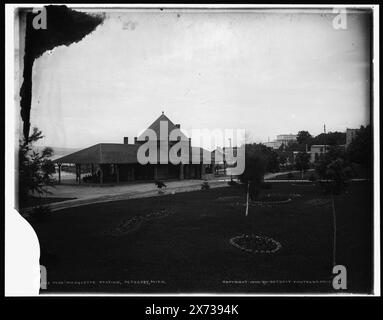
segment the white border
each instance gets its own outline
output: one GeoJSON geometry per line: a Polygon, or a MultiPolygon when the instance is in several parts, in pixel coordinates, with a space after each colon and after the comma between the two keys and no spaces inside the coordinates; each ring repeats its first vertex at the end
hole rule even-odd
{"type": "MultiPolygon", "coordinates": [[[[15,161],[14,157],[15,151],[15,110],[20,108],[15,104],[14,71],[14,10],[19,7],[29,8],[40,7],[47,4],[5,4],[5,18],[6,26],[5,31],[6,84],[5,91],[6,103],[5,118],[6,122],[5,165],[5,296],[31,296],[38,295],[38,281],[36,287],[36,277],[29,282],[34,285],[32,289],[22,281],[20,272],[34,276],[38,266],[25,265],[21,266],[16,256],[25,256],[34,253],[33,262],[39,259],[39,246],[36,242],[37,236],[32,234],[30,225],[22,218],[14,208],[14,196],[15,186],[14,179],[15,161]],[[24,247],[20,247],[20,238],[15,237],[14,233],[21,232],[15,228],[24,228],[30,239],[23,238],[24,247]],[[29,271],[34,268],[34,272],[29,271]]],[[[332,9],[337,7],[350,9],[369,8],[373,10],[373,106],[374,154],[374,294],[369,296],[381,296],[380,279],[380,171],[379,98],[379,5],[226,5],[210,4],[206,5],[161,4],[65,4],[69,7],[75,9],[88,8],[149,9],[187,9],[191,10],[221,9],[227,11],[234,9],[284,9],[288,8],[295,9],[332,9]]],[[[363,294],[350,294],[346,293],[332,294],[221,294],[200,293],[196,294],[52,294],[40,295],[40,297],[65,296],[126,296],[149,297],[163,296],[168,297],[193,296],[191,297],[212,296],[254,297],[263,296],[313,296],[317,297],[326,296],[344,297],[367,296],[363,294]]]]}

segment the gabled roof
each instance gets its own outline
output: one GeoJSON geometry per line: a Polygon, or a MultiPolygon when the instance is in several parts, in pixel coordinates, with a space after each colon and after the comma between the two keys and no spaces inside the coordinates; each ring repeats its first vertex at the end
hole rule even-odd
{"type": "MultiPolygon", "coordinates": [[[[166,141],[169,136],[170,132],[171,132],[175,129],[179,129],[162,111],[162,114],[146,129],[143,133],[139,135],[138,140],[144,140],[145,137],[148,132],[148,129],[153,130],[157,136],[157,140],[160,140],[161,136],[160,135],[161,122],[167,122],[168,131],[165,139],[166,141]]],[[[182,139],[187,140],[188,138],[181,131],[181,135],[182,139]]]]}
{"type": "MultiPolygon", "coordinates": [[[[110,163],[121,164],[138,163],[137,156],[137,151],[141,144],[128,144],[106,143],[100,143],[84,149],[54,160],[55,163],[61,163],[104,164],[110,163]]],[[[159,141],[160,139],[160,135],[161,121],[166,121],[168,126],[168,132],[166,138],[167,139],[171,131],[178,128],[163,112],[162,115],[153,122],[140,136],[143,140],[145,136],[145,132],[149,129],[153,130],[156,134],[159,141]]],[[[192,147],[192,155],[196,153],[194,157],[200,161],[206,160],[211,158],[211,153],[208,151],[206,156],[202,148],[192,147]]],[[[187,136],[181,132],[182,140],[188,140],[187,136]]]]}
{"type": "MultiPolygon", "coordinates": [[[[55,163],[67,163],[90,164],[92,163],[97,164],[131,164],[138,163],[137,156],[137,152],[139,145],[120,144],[110,143],[101,143],[54,160],[55,163]]],[[[195,161],[205,162],[211,160],[211,153],[203,148],[196,147],[192,147],[190,157],[195,161]]]]}
{"type": "Polygon", "coordinates": [[[116,163],[114,164],[123,163],[137,163],[137,155],[138,145],[121,144],[111,143],[100,143],[85,149],[81,150],[60,158],[53,161],[56,163],[80,163],[87,164],[92,163],[97,164],[116,163]]]}

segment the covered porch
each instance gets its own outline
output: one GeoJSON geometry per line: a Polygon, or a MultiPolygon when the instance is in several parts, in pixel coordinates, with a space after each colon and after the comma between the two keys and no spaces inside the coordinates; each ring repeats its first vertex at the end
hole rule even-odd
{"type": "MultiPolygon", "coordinates": [[[[177,165],[167,164],[148,164],[148,165],[121,163],[100,164],[94,163],[74,163],[72,166],[75,176],[75,181],[80,184],[83,183],[95,183],[99,184],[110,183],[116,183],[134,181],[145,181],[187,179],[201,179],[203,175],[203,166],[199,164],[181,164],[177,165]]],[[[65,170],[69,167],[64,164],[65,163],[57,162],[58,179],[58,183],[62,184],[62,170],[65,170]]]]}

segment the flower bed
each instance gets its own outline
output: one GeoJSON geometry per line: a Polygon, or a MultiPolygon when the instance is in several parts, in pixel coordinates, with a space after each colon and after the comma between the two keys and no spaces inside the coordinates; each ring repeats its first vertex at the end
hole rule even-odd
{"type": "Polygon", "coordinates": [[[269,237],[263,236],[254,235],[250,235],[242,234],[244,235],[237,236],[230,239],[230,243],[235,247],[244,251],[251,253],[268,253],[268,254],[277,252],[281,248],[281,244],[275,240],[269,237]]]}
{"type": "Polygon", "coordinates": [[[315,198],[317,199],[312,199],[305,201],[305,205],[314,206],[321,206],[328,205],[330,204],[330,200],[325,198],[315,198]]]}
{"type": "Polygon", "coordinates": [[[268,194],[261,196],[258,200],[249,202],[249,205],[254,206],[264,206],[268,207],[276,205],[285,204],[290,202],[294,199],[301,198],[301,194],[268,194]]]}
{"type": "Polygon", "coordinates": [[[294,183],[290,184],[293,186],[302,187],[312,187],[316,185],[312,182],[302,182],[300,183],[294,183]]]}
{"type": "Polygon", "coordinates": [[[219,197],[214,200],[215,201],[219,202],[232,201],[238,200],[244,197],[242,196],[243,197],[239,196],[221,196],[223,197],[219,197]]]}
{"type": "Polygon", "coordinates": [[[277,203],[283,203],[291,201],[291,197],[289,195],[275,194],[267,194],[262,196],[255,202],[263,202],[270,203],[268,202],[277,203]]]}
{"type": "Polygon", "coordinates": [[[140,215],[133,216],[133,217],[127,220],[123,219],[119,225],[104,232],[104,234],[114,236],[119,236],[124,235],[128,233],[130,233],[136,230],[146,221],[153,220],[151,219],[161,218],[169,215],[169,212],[165,209],[159,209],[161,210],[151,212],[148,214],[142,216],[140,215]]]}

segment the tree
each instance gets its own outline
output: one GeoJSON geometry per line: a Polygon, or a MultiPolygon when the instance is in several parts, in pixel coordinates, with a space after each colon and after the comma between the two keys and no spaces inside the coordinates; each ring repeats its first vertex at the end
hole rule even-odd
{"type": "Polygon", "coordinates": [[[319,177],[326,180],[330,179],[327,174],[327,171],[329,164],[335,160],[340,159],[345,160],[346,156],[345,152],[343,148],[338,146],[331,146],[327,149],[326,153],[320,155],[318,161],[316,161],[315,165],[315,169],[318,174],[319,177]]]}
{"type": "Polygon", "coordinates": [[[306,145],[304,144],[300,144],[294,141],[289,141],[289,143],[285,146],[284,144],[284,148],[280,150],[289,151],[294,151],[305,152],[306,150],[306,145]]]}
{"type": "Polygon", "coordinates": [[[23,123],[23,130],[24,140],[27,141],[29,137],[31,104],[32,98],[32,74],[34,62],[47,51],[63,45],[68,46],[79,41],[95,30],[97,26],[103,22],[104,16],[77,11],[69,8],[64,5],[50,5],[43,8],[46,10],[47,28],[43,30],[33,27],[33,21],[38,14],[33,11],[27,11],[25,19],[25,39],[24,58],[23,81],[20,91],[20,104],[21,110],[20,112],[23,123]]]}
{"type": "Polygon", "coordinates": [[[44,193],[48,193],[47,186],[53,183],[52,175],[55,171],[54,163],[50,159],[53,154],[52,148],[46,147],[40,153],[33,149],[33,144],[42,138],[42,132],[35,128],[33,128],[33,132],[26,141],[23,137],[19,142],[18,167],[19,179],[18,183],[19,199],[19,204],[25,204],[31,194],[37,194],[41,196],[44,193]]]}
{"type": "Polygon", "coordinates": [[[344,145],[346,142],[346,133],[342,132],[330,132],[326,134],[322,133],[313,138],[312,143],[312,144],[319,145],[331,145],[329,146],[344,145]]]}
{"type": "Polygon", "coordinates": [[[340,147],[334,146],[336,147],[330,147],[328,152],[320,158],[316,165],[316,170],[320,178],[324,180],[321,183],[325,192],[330,194],[331,198],[333,221],[333,264],[336,265],[336,240],[337,236],[336,209],[336,197],[345,191],[349,183],[349,181],[352,176],[352,170],[345,158],[345,153],[340,147]]]}
{"type": "Polygon", "coordinates": [[[283,165],[287,163],[287,155],[285,153],[281,153],[281,152],[278,154],[279,158],[279,162],[282,166],[283,165]]]}
{"type": "Polygon", "coordinates": [[[266,170],[269,172],[279,172],[280,168],[280,158],[277,152],[269,148],[270,149],[266,152],[267,158],[267,165],[266,170]]]}
{"type": "Polygon", "coordinates": [[[243,173],[239,177],[240,181],[244,183],[248,186],[250,199],[254,201],[258,197],[267,167],[267,149],[265,146],[254,144],[250,144],[245,146],[245,169],[243,173]]]}
{"type": "Polygon", "coordinates": [[[346,151],[346,155],[349,161],[357,164],[364,168],[369,169],[372,167],[372,136],[371,125],[365,126],[367,127],[362,126],[357,133],[353,141],[351,142],[346,151]]]}
{"type": "Polygon", "coordinates": [[[296,169],[301,171],[302,178],[303,180],[303,175],[305,171],[310,168],[309,167],[310,154],[309,154],[305,152],[299,152],[296,157],[295,160],[295,165],[296,169]]]}
{"type": "Polygon", "coordinates": [[[313,138],[309,132],[307,131],[299,131],[297,136],[297,140],[298,144],[310,146],[312,143],[312,138],[313,138]]]}

